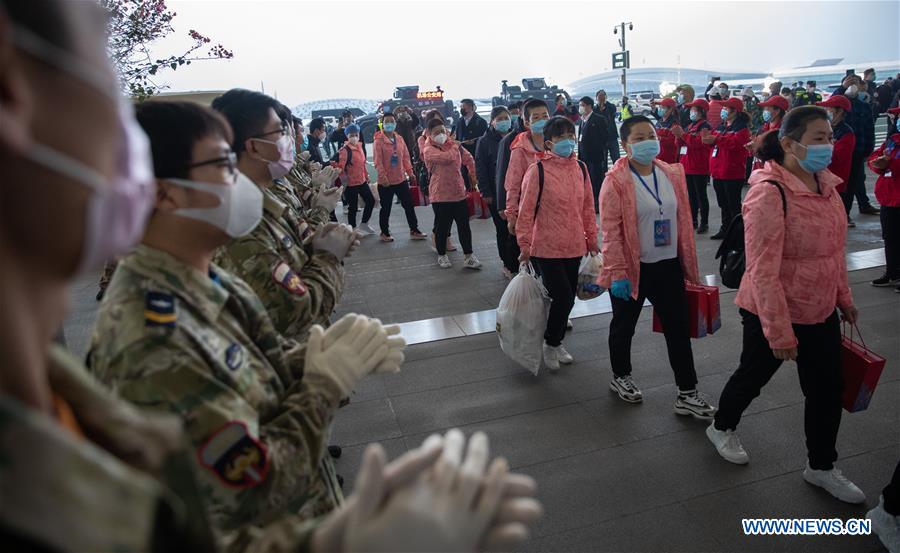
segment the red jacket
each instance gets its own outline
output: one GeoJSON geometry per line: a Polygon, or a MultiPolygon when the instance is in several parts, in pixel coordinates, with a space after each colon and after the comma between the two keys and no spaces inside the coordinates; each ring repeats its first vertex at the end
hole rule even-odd
{"type": "Polygon", "coordinates": [[[678,121],[676,112],[673,110],[668,120],[658,122],[656,126],[656,130],[660,145],[660,152],[657,159],[670,164],[679,162],[679,149],[676,143],[677,139],[670,129],[680,126],[678,121]]]}
{"type": "Polygon", "coordinates": [[[841,183],[837,185],[836,190],[841,193],[846,191],[852,163],[852,155],[855,148],[856,138],[852,128],[845,122],[841,122],[834,130],[834,148],[831,163],[827,169],[841,179],[841,183]]]}
{"type": "Polygon", "coordinates": [[[900,207],[900,133],[895,133],[890,137],[876,150],[869,157],[868,163],[873,172],[879,175],[875,185],[875,196],[881,206],[894,207],[900,207]],[[871,162],[883,155],[887,155],[891,158],[888,167],[880,170],[875,168],[871,162]]]}
{"type": "Polygon", "coordinates": [[[368,183],[368,173],[366,167],[366,156],[363,151],[361,143],[357,143],[354,147],[348,140],[340,149],[338,159],[334,166],[341,169],[341,177],[345,182],[346,186],[353,187],[368,183]],[[348,165],[348,148],[353,150],[352,161],[348,165]]]}
{"type": "Polygon", "coordinates": [[[710,174],[714,179],[725,180],[743,180],[746,176],[746,161],[750,154],[746,147],[751,139],[751,132],[745,123],[734,120],[729,124],[724,124],[715,131],[716,139],[712,146],[710,161],[710,174]]]}
{"type": "MultiPolygon", "coordinates": [[[[777,122],[765,122],[756,135],[755,141],[760,141],[767,132],[780,129],[782,120],[780,118],[777,122]]],[[[752,168],[752,170],[760,169],[764,166],[764,162],[758,158],[754,157],[752,168]]],[[[758,147],[761,144],[755,143],[754,148],[758,147]]]]}
{"type": "Polygon", "coordinates": [[[422,157],[429,173],[429,197],[432,202],[457,202],[466,199],[466,190],[461,168],[464,163],[468,169],[471,176],[475,174],[474,160],[469,152],[460,146],[450,135],[443,145],[436,144],[429,135],[424,142],[422,157]]]}
{"type": "Polygon", "coordinates": [[[703,143],[700,137],[700,131],[703,129],[713,130],[706,119],[692,123],[681,137],[677,139],[676,144],[679,149],[686,148],[686,153],[679,156],[679,161],[684,167],[686,175],[710,175],[709,165],[712,146],[703,143]]]}
{"type": "Polygon", "coordinates": [[[393,134],[394,142],[381,131],[376,131],[374,138],[374,161],[377,173],[378,185],[394,185],[404,182],[408,175],[413,175],[413,170],[408,149],[402,137],[397,132],[393,134]],[[392,165],[390,160],[396,155],[396,164],[392,165]]]}
{"type": "Polygon", "coordinates": [[[721,113],[724,104],[724,100],[709,100],[709,109],[707,113],[707,119],[714,130],[722,124],[721,113]]]}

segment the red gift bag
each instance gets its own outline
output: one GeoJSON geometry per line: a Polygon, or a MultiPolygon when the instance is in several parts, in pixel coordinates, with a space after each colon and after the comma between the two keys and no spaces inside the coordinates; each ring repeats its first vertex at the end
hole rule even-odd
{"type": "MultiPolygon", "coordinates": [[[[690,328],[689,335],[693,338],[701,338],[714,333],[721,327],[718,286],[708,286],[686,283],[685,288],[688,303],[690,328]]],[[[663,333],[662,324],[654,308],[653,325],[653,332],[663,333]]]]}
{"type": "Polygon", "coordinates": [[[425,206],[429,204],[427,197],[423,195],[420,187],[415,185],[410,186],[410,192],[413,204],[414,207],[425,206]]]}
{"type": "Polygon", "coordinates": [[[869,350],[863,341],[858,328],[854,323],[850,328],[850,336],[847,336],[845,324],[841,347],[841,361],[844,384],[842,403],[844,409],[851,413],[867,409],[886,362],[884,358],[869,350]],[[860,343],[853,341],[853,331],[855,327],[860,343]]]}
{"type": "Polygon", "coordinates": [[[469,190],[466,198],[469,216],[470,218],[475,217],[482,219],[487,219],[489,216],[489,208],[478,190],[469,190]]]}

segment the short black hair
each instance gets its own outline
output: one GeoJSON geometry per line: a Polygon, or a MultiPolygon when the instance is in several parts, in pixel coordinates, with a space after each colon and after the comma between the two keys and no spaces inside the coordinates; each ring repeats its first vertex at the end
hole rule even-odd
{"type": "Polygon", "coordinates": [[[65,50],[70,50],[73,46],[74,38],[70,24],[66,19],[66,12],[61,0],[29,0],[25,2],[21,0],[0,0],[0,11],[5,11],[9,16],[12,22],[24,28],[53,45],[65,50]]]}
{"type": "Polygon", "coordinates": [[[584,96],[578,101],[591,107],[595,105],[594,99],[589,96],[584,96]]]}
{"type": "Polygon", "coordinates": [[[218,136],[230,143],[233,141],[233,134],[227,121],[218,113],[202,105],[190,102],[156,101],[146,101],[136,105],[136,119],[148,137],[150,142],[155,176],[160,179],[171,178],[187,178],[192,160],[193,145],[202,139],[212,136],[218,136]]]}
{"type": "Polygon", "coordinates": [[[544,140],[549,141],[556,137],[571,133],[575,134],[575,127],[573,122],[564,116],[553,116],[547,123],[543,131],[543,136],[544,140]]]}
{"type": "Polygon", "coordinates": [[[244,144],[247,140],[263,132],[270,108],[281,116],[280,112],[282,104],[273,98],[262,93],[245,89],[231,89],[221,96],[214,99],[212,103],[212,108],[222,114],[231,126],[234,134],[232,145],[234,152],[239,154],[245,150],[244,144]]]}
{"type": "Polygon", "coordinates": [[[302,127],[304,126],[301,118],[292,115],[292,121],[295,128],[302,127]]]}
{"type": "Polygon", "coordinates": [[[516,101],[511,103],[508,107],[509,110],[518,109],[522,110],[523,103],[520,99],[516,101]]]}
{"type": "Polygon", "coordinates": [[[603,89],[599,89],[595,94],[595,96],[602,94],[605,96],[608,96],[607,92],[603,89]]]}
{"type": "Polygon", "coordinates": [[[509,109],[505,106],[499,105],[494,107],[491,111],[490,118],[492,121],[498,116],[503,113],[509,114],[509,109]]]}
{"type": "Polygon", "coordinates": [[[431,132],[430,131],[438,126],[442,126],[444,125],[444,121],[443,120],[436,117],[433,117],[428,121],[427,126],[427,131],[431,132]]]}
{"type": "Polygon", "coordinates": [[[396,115],[391,111],[387,112],[384,112],[380,118],[380,121],[384,121],[385,119],[389,117],[396,120],[396,115]]]}
{"type": "Polygon", "coordinates": [[[792,89],[789,87],[783,87],[780,92],[782,95],[787,94],[793,94],[793,89],[792,89]]]}
{"type": "Polygon", "coordinates": [[[523,111],[526,121],[530,118],[531,111],[539,107],[547,108],[547,104],[542,100],[535,98],[529,98],[523,105],[523,111]]]}
{"type": "Polygon", "coordinates": [[[474,101],[472,99],[466,98],[467,99],[462,99],[460,102],[461,105],[464,104],[474,107],[475,105],[474,101]]]}
{"type": "Polygon", "coordinates": [[[325,121],[322,117],[318,117],[311,120],[308,128],[311,133],[325,128],[326,126],[325,121]]]}
{"type": "Polygon", "coordinates": [[[653,122],[648,117],[641,115],[635,115],[625,120],[620,127],[620,134],[622,142],[626,142],[629,136],[633,127],[640,123],[647,123],[653,126],[653,122]]]}

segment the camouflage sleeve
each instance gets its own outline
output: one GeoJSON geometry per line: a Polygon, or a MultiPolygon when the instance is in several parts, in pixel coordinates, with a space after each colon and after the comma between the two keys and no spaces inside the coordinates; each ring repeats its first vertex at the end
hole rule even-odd
{"type": "Polygon", "coordinates": [[[344,282],[344,267],[334,256],[328,253],[315,253],[300,266],[296,263],[290,263],[275,246],[260,235],[265,230],[258,229],[249,235],[232,241],[224,247],[216,258],[216,262],[246,281],[266,307],[276,329],[287,337],[300,339],[312,324],[328,325],[328,320],[341,296],[344,282]]]}
{"type": "Polygon", "coordinates": [[[198,484],[214,526],[221,531],[232,531],[249,524],[264,524],[283,514],[298,511],[313,495],[319,476],[318,464],[323,454],[328,427],[340,402],[340,392],[333,384],[316,375],[310,375],[290,387],[277,408],[268,410],[265,420],[240,392],[216,375],[214,370],[189,346],[181,345],[162,351],[156,346],[150,355],[145,342],[123,350],[115,364],[130,367],[129,377],[116,382],[117,392],[140,406],[177,413],[185,422],[185,429],[195,453],[192,457],[198,476],[198,484]]]}
{"type": "Polygon", "coordinates": [[[263,527],[253,526],[247,526],[219,540],[219,550],[225,553],[281,553],[285,552],[300,553],[308,553],[312,551],[312,538],[315,531],[322,522],[321,518],[309,520],[304,520],[294,516],[285,516],[263,527]]]}

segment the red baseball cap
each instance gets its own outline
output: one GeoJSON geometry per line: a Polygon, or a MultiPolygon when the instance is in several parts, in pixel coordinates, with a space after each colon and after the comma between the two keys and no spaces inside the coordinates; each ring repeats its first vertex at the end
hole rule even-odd
{"type": "Polygon", "coordinates": [[[727,108],[735,110],[739,112],[744,112],[744,105],[743,101],[739,98],[732,97],[725,101],[722,105],[727,108]]]}
{"type": "Polygon", "coordinates": [[[689,108],[692,107],[697,107],[701,109],[705,112],[709,110],[709,102],[702,98],[698,98],[693,101],[685,104],[684,105],[689,108]]]}
{"type": "Polygon", "coordinates": [[[786,98],[779,95],[772,95],[769,99],[758,104],[761,107],[779,107],[782,111],[787,112],[790,106],[786,98]]]}
{"type": "Polygon", "coordinates": [[[886,111],[890,114],[896,115],[900,114],[900,107],[895,107],[897,108],[891,108],[886,111]]]}
{"type": "Polygon", "coordinates": [[[842,95],[833,95],[826,100],[816,103],[817,106],[826,107],[839,108],[847,112],[853,111],[849,99],[842,95]]]}
{"type": "Polygon", "coordinates": [[[673,108],[677,105],[675,100],[671,98],[667,97],[662,99],[655,102],[656,105],[660,105],[669,108],[673,108]]]}

